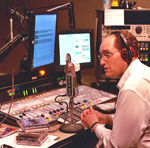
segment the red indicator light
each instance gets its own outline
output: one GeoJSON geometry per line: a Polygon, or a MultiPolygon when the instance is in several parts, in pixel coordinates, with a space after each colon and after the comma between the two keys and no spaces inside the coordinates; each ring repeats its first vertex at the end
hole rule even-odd
{"type": "Polygon", "coordinates": [[[39,72],[39,76],[44,76],[45,74],[45,70],[40,70],[39,72]]]}
{"type": "Polygon", "coordinates": [[[7,90],[7,93],[15,92],[15,87],[12,91],[12,89],[7,90]]]}

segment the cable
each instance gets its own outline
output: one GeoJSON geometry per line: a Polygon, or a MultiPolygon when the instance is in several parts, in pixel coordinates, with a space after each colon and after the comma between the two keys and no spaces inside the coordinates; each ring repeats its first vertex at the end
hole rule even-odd
{"type": "Polygon", "coordinates": [[[13,98],[14,94],[13,95],[14,90],[14,48],[13,33],[13,20],[14,19],[10,18],[10,38],[12,50],[12,89],[11,93],[12,91],[11,101],[8,112],[4,119],[0,122],[0,125],[5,122],[5,121],[9,115],[13,100],[14,96],[13,98]]]}
{"type": "Polygon", "coordinates": [[[66,111],[67,115],[65,119],[64,120],[63,124],[58,128],[54,129],[56,130],[48,131],[50,132],[48,133],[53,132],[61,128],[65,123],[68,117],[68,107],[69,109],[67,102],[63,101],[58,101],[57,98],[59,97],[63,97],[68,96],[66,94],[64,95],[59,95],[55,97],[55,102],[60,103],[58,104],[62,104],[65,103],[66,105],[66,111]]]}
{"type": "Polygon", "coordinates": [[[0,110],[2,107],[2,103],[0,103],[0,110]]]}
{"type": "MultiPolygon", "coordinates": [[[[7,119],[5,120],[15,126],[18,126],[18,124],[11,121],[7,119]]],[[[4,120],[4,117],[0,115],[0,118],[3,118],[4,120]]]]}
{"type": "Polygon", "coordinates": [[[99,89],[99,93],[104,97],[105,96],[99,89]]]}

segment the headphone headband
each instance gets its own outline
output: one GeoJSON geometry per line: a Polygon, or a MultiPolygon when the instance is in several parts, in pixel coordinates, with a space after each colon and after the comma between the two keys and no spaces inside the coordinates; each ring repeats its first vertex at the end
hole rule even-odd
{"type": "Polygon", "coordinates": [[[131,53],[131,49],[130,49],[131,47],[133,51],[134,50],[131,46],[130,48],[129,45],[126,39],[123,34],[122,34],[118,31],[114,31],[116,32],[111,32],[111,34],[115,34],[119,36],[122,41],[123,44],[125,48],[123,48],[121,54],[122,54],[122,58],[127,62],[131,62],[132,58],[132,57],[135,55],[131,53]]]}

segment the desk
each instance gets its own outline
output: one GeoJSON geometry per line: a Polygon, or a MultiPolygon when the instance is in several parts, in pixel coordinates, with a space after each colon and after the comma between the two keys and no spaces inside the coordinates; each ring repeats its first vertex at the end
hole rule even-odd
{"type": "MultiPolygon", "coordinates": [[[[17,119],[19,119],[23,114],[22,115],[24,109],[28,109],[30,111],[26,112],[26,117],[32,117],[33,113],[36,117],[38,113],[39,117],[40,116],[44,114],[46,118],[47,117],[48,117],[55,120],[52,121],[55,121],[56,117],[61,110],[56,112],[56,108],[60,108],[59,104],[55,104],[54,100],[55,96],[60,94],[64,94],[64,93],[66,89],[64,88],[60,88],[62,89],[55,90],[48,92],[46,92],[32,96],[23,99],[18,101],[13,102],[13,106],[12,106],[10,114],[17,119]],[[52,107],[54,107],[56,113],[53,112],[53,114],[49,114],[49,111],[53,111],[52,107]],[[45,107],[45,103],[47,103],[46,105],[45,107]],[[48,110],[47,112],[45,111],[48,110]]],[[[83,148],[87,148],[94,147],[98,140],[93,132],[92,134],[89,128],[80,133],[74,134],[63,133],[58,130],[54,132],[48,134],[58,136],[60,137],[57,140],[58,142],[49,148],[59,148],[57,147],[66,148],[83,148]]],[[[75,106],[83,110],[91,106],[93,106],[99,103],[103,103],[103,102],[111,100],[117,96],[115,95],[86,86],[82,85],[83,86],[79,86],[80,94],[73,100],[79,105],[75,106]],[[76,102],[80,102],[80,104],[79,104],[76,102]]],[[[1,108],[2,113],[7,113],[8,107],[8,103],[1,108]]],[[[51,129],[49,130],[57,129],[61,124],[59,123],[54,125],[53,125],[51,129]]],[[[66,101],[69,101],[69,98],[65,98],[66,101]]],[[[11,118],[12,120],[15,118],[11,118]]]]}
{"type": "MultiPolygon", "coordinates": [[[[55,140],[59,141],[58,142],[50,146],[47,147],[50,148],[88,148],[95,147],[96,143],[97,143],[98,139],[93,132],[92,134],[90,129],[87,129],[83,131],[83,132],[75,134],[76,133],[71,134],[65,133],[63,133],[58,130],[55,131],[51,133],[48,134],[51,135],[59,136],[59,138],[55,140]]],[[[59,128],[61,124],[56,124],[58,125],[53,126],[51,130],[54,130],[59,128]]],[[[9,145],[11,146],[14,146],[15,148],[15,145],[10,144],[8,139],[8,143],[6,142],[4,143],[9,145]]],[[[7,125],[10,127],[11,127],[13,126],[7,125]]],[[[15,136],[17,133],[14,134],[14,135],[15,136]]],[[[45,143],[42,144],[42,145],[43,146],[45,143]]],[[[17,145],[18,147],[21,145],[17,145]]],[[[20,128],[18,127],[17,127],[18,129],[20,128]]],[[[27,146],[26,146],[24,147],[29,147],[27,146]]],[[[6,125],[5,123],[4,125],[6,125]]],[[[44,148],[46,148],[45,146],[44,148]]],[[[9,136],[8,137],[9,139],[9,136]]]]}
{"type": "MultiPolygon", "coordinates": [[[[96,137],[95,133],[93,133],[92,134],[91,129],[85,129],[85,130],[79,133],[72,133],[74,134],[67,133],[63,133],[58,130],[52,133],[48,133],[56,136],[60,136],[59,137],[57,140],[58,142],[48,148],[92,148],[90,147],[94,148],[97,143],[99,139],[96,137]]],[[[59,124],[55,126],[55,128],[60,126],[59,124]]]]}

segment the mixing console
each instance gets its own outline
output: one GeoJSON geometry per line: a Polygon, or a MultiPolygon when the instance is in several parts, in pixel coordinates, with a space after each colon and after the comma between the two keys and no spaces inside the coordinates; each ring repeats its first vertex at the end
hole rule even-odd
{"type": "MultiPolygon", "coordinates": [[[[66,92],[66,88],[59,88],[61,89],[53,90],[24,98],[21,99],[12,103],[12,106],[10,112],[10,117],[11,117],[17,120],[18,119],[25,118],[40,117],[40,116],[44,117],[45,121],[51,123],[49,122],[55,121],[60,117],[64,118],[64,117],[66,110],[66,104],[62,103],[59,103],[55,102],[55,98],[59,95],[64,95],[66,92]]],[[[80,121],[80,113],[85,109],[98,104],[106,101],[116,97],[116,95],[106,92],[102,91],[83,85],[82,85],[78,87],[79,91],[79,95],[78,96],[74,98],[74,108],[75,106],[74,115],[74,119],[76,123],[79,119],[80,121]]],[[[10,103],[6,104],[3,104],[1,108],[1,113],[3,114],[7,114],[9,109],[10,103]]],[[[70,98],[66,96],[64,97],[58,97],[57,100],[62,101],[69,103],[70,98]]]]}

